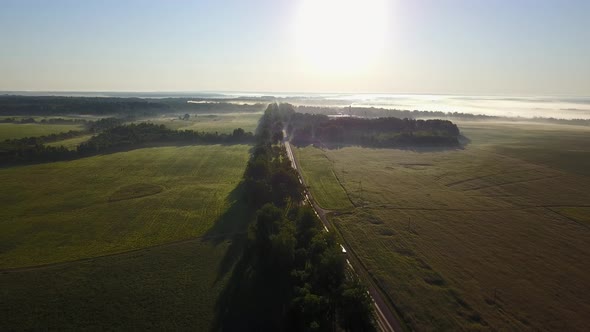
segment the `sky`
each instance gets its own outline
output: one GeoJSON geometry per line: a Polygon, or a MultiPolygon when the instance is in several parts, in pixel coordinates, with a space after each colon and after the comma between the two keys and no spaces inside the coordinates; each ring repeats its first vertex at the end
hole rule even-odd
{"type": "Polygon", "coordinates": [[[590,1],[584,0],[337,0],[274,0],[158,1],[0,0],[0,91],[208,91],[399,93],[437,94],[590,96],[590,1]]]}

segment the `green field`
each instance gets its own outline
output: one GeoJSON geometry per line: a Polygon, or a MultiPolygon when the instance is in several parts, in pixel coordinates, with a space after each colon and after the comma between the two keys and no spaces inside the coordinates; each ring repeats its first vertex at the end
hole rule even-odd
{"type": "Polygon", "coordinates": [[[347,195],[347,193],[340,183],[333,170],[333,163],[322,150],[311,147],[300,149],[294,149],[301,166],[301,170],[305,178],[314,181],[307,184],[309,188],[313,191],[314,198],[322,208],[328,208],[334,210],[348,210],[354,207],[347,195]]]}
{"type": "Polygon", "coordinates": [[[179,130],[188,130],[225,133],[231,133],[234,129],[241,128],[248,132],[254,132],[257,126],[262,113],[220,113],[216,114],[194,114],[187,120],[181,120],[176,117],[164,116],[162,117],[149,119],[148,122],[159,124],[163,124],[172,129],[179,130]]]}
{"type": "Polygon", "coordinates": [[[57,147],[62,146],[63,146],[69,149],[70,150],[74,150],[82,143],[88,140],[93,136],[91,135],[85,135],[72,138],[57,141],[48,143],[45,145],[57,147]]]}
{"type": "Polygon", "coordinates": [[[33,118],[35,121],[40,122],[43,120],[57,119],[78,120],[82,120],[95,121],[109,116],[87,115],[65,115],[43,116],[38,116],[34,115],[30,116],[19,116],[1,115],[0,119],[4,119],[9,118],[18,120],[27,119],[33,118]]]}
{"type": "Polygon", "coordinates": [[[3,141],[7,139],[16,139],[28,137],[34,137],[67,132],[72,130],[76,131],[84,129],[82,125],[70,124],[22,124],[4,123],[0,123],[0,141],[3,141]]]}
{"type": "Polygon", "coordinates": [[[87,158],[71,161],[0,169],[0,182],[3,189],[0,193],[0,268],[10,268],[67,261],[119,252],[200,236],[214,224],[227,209],[230,203],[228,196],[240,181],[248,156],[249,146],[242,145],[226,146],[201,146],[149,148],[87,158]],[[137,184],[151,185],[162,189],[151,194],[123,200],[110,200],[123,190],[137,184]]]}
{"type": "Polygon", "coordinates": [[[526,160],[533,163],[537,163],[560,170],[590,176],[590,159],[588,155],[590,151],[590,127],[543,124],[536,124],[469,122],[458,122],[464,135],[473,139],[472,144],[477,147],[496,152],[505,155],[526,160]]]}
{"type": "Polygon", "coordinates": [[[189,330],[211,330],[220,309],[216,305],[231,273],[234,262],[241,251],[248,221],[248,210],[243,201],[239,184],[249,155],[249,146],[241,145],[227,146],[196,146],[148,148],[69,161],[1,169],[0,258],[0,329],[5,330],[74,330],[78,329],[105,330],[189,330]]]}
{"type": "Polygon", "coordinates": [[[324,151],[310,147],[296,150],[307,183],[323,208],[340,212],[331,216],[345,242],[361,260],[391,299],[411,328],[418,330],[584,330],[590,323],[587,313],[590,312],[590,225],[590,179],[587,166],[590,159],[590,131],[583,127],[478,123],[460,123],[460,129],[472,141],[465,149],[444,151],[379,149],[352,147],[324,151]]]}
{"type": "Polygon", "coordinates": [[[97,258],[89,261],[75,262],[59,266],[24,271],[0,273],[0,326],[4,331],[27,330],[185,330],[207,331],[212,329],[216,314],[215,304],[229,277],[221,268],[231,243],[224,241],[219,243],[198,239],[188,242],[138,251],[118,256],[97,258]]]}

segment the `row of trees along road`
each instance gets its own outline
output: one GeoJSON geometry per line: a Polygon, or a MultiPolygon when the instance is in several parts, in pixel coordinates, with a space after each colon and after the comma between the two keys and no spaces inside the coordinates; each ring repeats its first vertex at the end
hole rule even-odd
{"type": "Polygon", "coordinates": [[[283,136],[282,132],[287,115],[294,110],[289,104],[270,104],[266,110],[257,129],[256,144],[244,175],[246,199],[251,208],[257,209],[254,222],[250,225],[247,249],[236,269],[238,277],[235,281],[239,286],[228,285],[229,309],[225,307],[223,319],[226,329],[230,321],[248,322],[247,330],[321,331],[371,331],[375,329],[370,297],[355,275],[347,271],[345,258],[333,234],[324,232],[320,221],[310,207],[301,203],[304,189],[298,180],[296,171],[292,168],[284,146],[279,144],[283,136]],[[231,311],[231,305],[240,302],[240,298],[251,299],[237,309],[231,311]]]}

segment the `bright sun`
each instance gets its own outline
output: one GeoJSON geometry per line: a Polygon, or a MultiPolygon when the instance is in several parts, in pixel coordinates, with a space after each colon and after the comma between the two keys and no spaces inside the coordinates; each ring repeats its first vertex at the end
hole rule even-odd
{"type": "Polygon", "coordinates": [[[384,43],[387,20],[387,0],[302,0],[297,19],[297,50],[307,64],[315,70],[326,72],[352,73],[362,70],[372,63],[381,50],[384,43]]]}

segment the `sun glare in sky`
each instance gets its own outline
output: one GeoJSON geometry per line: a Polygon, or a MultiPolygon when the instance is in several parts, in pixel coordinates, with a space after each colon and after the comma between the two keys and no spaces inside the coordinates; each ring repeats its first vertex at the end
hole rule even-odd
{"type": "Polygon", "coordinates": [[[371,65],[375,60],[383,47],[387,26],[387,0],[303,0],[300,6],[296,21],[296,27],[297,49],[305,64],[313,70],[328,73],[336,72],[345,73],[353,73],[362,71],[371,65]]]}

